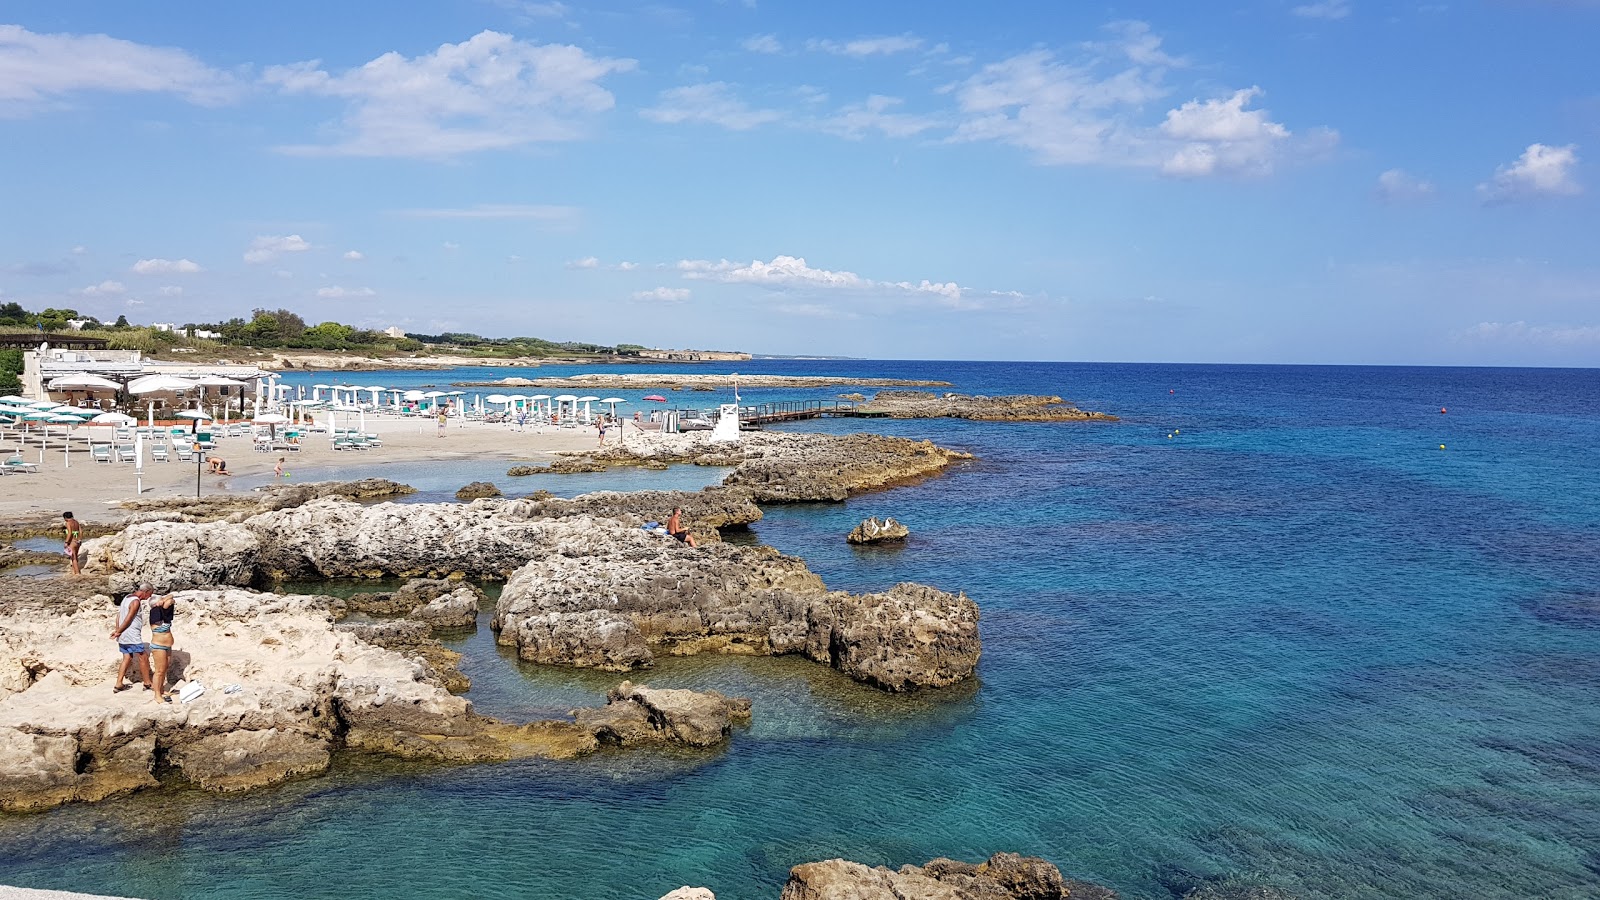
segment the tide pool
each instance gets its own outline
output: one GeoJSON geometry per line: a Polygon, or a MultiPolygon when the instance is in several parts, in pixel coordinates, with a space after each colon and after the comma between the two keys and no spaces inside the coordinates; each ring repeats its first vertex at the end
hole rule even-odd
{"type": "MultiPolygon", "coordinates": [[[[802,557],[833,587],[865,592],[910,579],[969,593],[983,609],[984,657],[976,684],[909,697],[884,696],[800,659],[671,659],[634,680],[751,695],[756,719],[718,753],[600,754],[575,762],[443,767],[341,759],[330,776],[232,798],[185,791],[0,819],[0,882],[145,897],[657,897],[680,884],[708,885],[722,898],[775,898],[790,865],[836,856],[889,865],[1010,850],[1047,857],[1073,876],[1111,885],[1128,898],[1170,898],[1208,880],[1274,885],[1303,898],[1592,898],[1600,892],[1600,372],[1559,370],[752,361],[739,371],[836,372],[947,379],[966,393],[1055,393],[1124,418],[1117,424],[1006,425],[951,421],[816,421],[805,428],[923,436],[979,455],[941,478],[836,504],[769,507],[750,537],[802,557]],[[903,549],[853,548],[842,537],[870,514],[894,514],[914,531],[903,549]]],[[[595,702],[619,677],[527,666],[495,648],[484,617],[478,633],[455,639],[483,712],[517,719],[595,702]]]]}

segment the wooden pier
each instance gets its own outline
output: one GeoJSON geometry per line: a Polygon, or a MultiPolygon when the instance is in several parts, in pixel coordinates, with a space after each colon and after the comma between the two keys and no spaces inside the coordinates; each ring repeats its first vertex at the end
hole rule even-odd
{"type": "Polygon", "coordinates": [[[829,417],[875,417],[883,414],[861,411],[856,402],[839,400],[805,400],[772,402],[740,407],[739,415],[741,428],[760,428],[769,424],[829,417]]]}

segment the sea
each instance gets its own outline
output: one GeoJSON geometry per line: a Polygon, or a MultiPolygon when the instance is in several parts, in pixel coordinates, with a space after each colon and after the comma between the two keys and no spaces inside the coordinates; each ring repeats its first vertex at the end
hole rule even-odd
{"type": "MultiPolygon", "coordinates": [[[[797,360],[752,361],[682,371],[930,378],[969,394],[1051,394],[1122,417],[1118,423],[1005,424],[944,420],[820,420],[786,427],[837,434],[862,430],[927,439],[977,455],[939,478],[838,503],[771,506],[746,537],[802,557],[831,587],[864,593],[909,580],[969,594],[982,608],[983,657],[974,682],[946,690],[887,696],[802,659],[670,658],[636,680],[751,696],[755,719],[714,752],[600,753],[578,761],[446,766],[339,756],[330,774],[232,797],[181,789],[0,819],[0,883],[150,898],[649,898],[692,884],[728,898],[776,898],[791,865],[836,857],[889,866],[1010,851],[1047,858],[1068,874],[1143,900],[1271,887],[1298,898],[1596,898],[1600,884],[1600,370],[797,360]],[[913,533],[901,548],[854,548],[843,536],[867,515],[898,517],[913,533]]],[[[509,719],[548,716],[601,700],[619,676],[531,666],[495,646],[484,615],[477,632],[456,638],[479,710],[509,719]]],[[[401,387],[586,370],[549,367],[292,376],[401,387]]],[[[502,459],[383,469],[391,478],[432,477],[429,499],[478,477],[508,485],[502,459]]],[[[742,403],[833,397],[859,389],[743,389],[742,403]]],[[[654,481],[629,471],[625,487],[698,487],[721,474],[675,470],[654,481]]],[[[670,395],[672,406],[711,406],[732,396],[687,392],[670,395]]],[[[631,391],[623,414],[649,405],[631,391]]],[[[583,490],[613,486],[590,475],[583,490]]]]}

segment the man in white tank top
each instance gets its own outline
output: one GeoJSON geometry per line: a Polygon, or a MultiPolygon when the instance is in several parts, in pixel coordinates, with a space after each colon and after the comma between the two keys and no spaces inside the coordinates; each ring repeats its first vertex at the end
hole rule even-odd
{"type": "Polygon", "coordinates": [[[143,601],[149,594],[141,596],[141,592],[131,592],[123,597],[118,609],[116,622],[110,636],[117,641],[120,659],[113,691],[119,692],[125,689],[124,681],[131,663],[136,659],[144,687],[150,689],[151,674],[143,636],[143,601]]]}

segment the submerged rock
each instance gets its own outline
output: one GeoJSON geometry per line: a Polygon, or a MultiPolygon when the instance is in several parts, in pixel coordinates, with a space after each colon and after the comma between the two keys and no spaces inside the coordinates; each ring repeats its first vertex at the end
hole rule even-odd
{"type": "Polygon", "coordinates": [[[849,543],[857,544],[902,541],[909,536],[909,528],[891,517],[886,517],[881,521],[875,517],[870,517],[858,525],[846,538],[849,543]]]}

